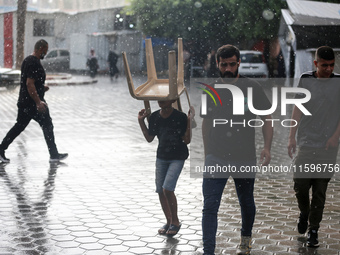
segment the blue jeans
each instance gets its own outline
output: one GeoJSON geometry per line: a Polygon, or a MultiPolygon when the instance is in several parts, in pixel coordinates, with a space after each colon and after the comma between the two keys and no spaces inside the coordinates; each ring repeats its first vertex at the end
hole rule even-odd
{"type": "Polygon", "coordinates": [[[158,193],[162,193],[164,189],[170,191],[174,191],[180,174],[182,170],[185,160],[166,160],[158,158],[156,160],[156,192],[158,193]]]}
{"type": "MultiPolygon", "coordinates": [[[[229,176],[233,176],[231,174],[226,178],[203,178],[203,192],[204,200],[202,224],[203,238],[203,246],[204,254],[209,255],[214,254],[216,243],[217,221],[217,216],[223,192],[229,176]]],[[[241,210],[242,221],[241,234],[243,236],[251,236],[253,224],[255,219],[256,208],[253,194],[255,178],[234,178],[235,186],[241,210]]],[[[207,155],[205,163],[206,166],[220,164],[236,166],[238,170],[242,166],[252,166],[256,164],[256,160],[253,160],[241,162],[227,162],[211,155],[207,155]]]]}

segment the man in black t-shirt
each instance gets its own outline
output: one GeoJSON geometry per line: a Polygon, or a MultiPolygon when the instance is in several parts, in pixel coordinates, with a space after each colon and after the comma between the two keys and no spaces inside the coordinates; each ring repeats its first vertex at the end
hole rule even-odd
{"type": "Polygon", "coordinates": [[[0,145],[0,161],[7,163],[10,161],[5,155],[5,151],[13,141],[27,126],[32,119],[38,122],[42,129],[48,148],[50,156],[50,162],[59,162],[59,160],[65,159],[69,154],[60,154],[57,149],[56,145],[54,141],[54,136],[52,120],[50,116],[48,106],[44,99],[44,93],[50,88],[44,84],[46,76],[45,72],[39,60],[43,59],[48,50],[48,44],[45,40],[41,39],[35,45],[33,54],[25,58],[21,67],[21,80],[18,104],[17,102],[18,110],[17,120],[15,124],[9,131],[0,145]]]}
{"type": "MultiPolygon", "coordinates": [[[[238,69],[240,62],[240,52],[234,45],[224,45],[218,49],[216,56],[217,64],[221,78],[217,82],[214,89],[221,98],[221,104],[216,106],[211,102],[208,96],[206,111],[201,113],[203,118],[202,128],[205,156],[205,170],[214,167],[221,169],[227,169],[230,167],[236,171],[224,172],[204,175],[203,184],[203,192],[204,200],[202,224],[203,236],[203,249],[205,255],[213,255],[216,246],[217,216],[223,191],[229,177],[233,177],[241,209],[242,223],[240,244],[237,250],[236,254],[250,254],[252,229],[255,217],[256,210],[253,193],[254,188],[255,174],[241,173],[242,167],[251,167],[256,166],[255,135],[254,125],[253,121],[257,118],[249,109],[250,99],[255,109],[260,110],[267,110],[272,107],[263,90],[258,83],[247,78],[239,76],[238,69]],[[243,113],[238,115],[233,113],[239,108],[244,109],[243,113]],[[226,86],[226,85],[235,90],[233,94],[226,86]],[[249,87],[252,91],[252,95],[248,95],[249,87]],[[235,101],[240,104],[236,107],[235,101]],[[215,124],[218,122],[224,124],[215,124]]],[[[263,166],[269,164],[271,158],[270,151],[273,133],[273,129],[270,115],[265,115],[260,117],[263,124],[262,129],[264,140],[264,147],[261,153],[261,162],[263,166]]]]}

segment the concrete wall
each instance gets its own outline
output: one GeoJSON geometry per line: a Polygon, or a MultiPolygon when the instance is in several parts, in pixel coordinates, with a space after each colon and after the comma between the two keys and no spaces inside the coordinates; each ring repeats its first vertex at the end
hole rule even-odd
{"type": "Polygon", "coordinates": [[[123,65],[121,54],[123,51],[127,53],[127,57],[129,64],[129,65],[131,72],[137,72],[141,71],[142,63],[143,59],[143,55],[145,55],[144,49],[142,47],[142,33],[140,32],[134,31],[136,32],[123,33],[119,33],[117,39],[117,41],[115,45],[116,49],[112,48],[120,57],[117,66],[121,72],[124,70],[123,65]]]}
{"type": "Polygon", "coordinates": [[[69,36],[72,30],[72,22],[69,18],[69,16],[63,13],[58,13],[48,14],[42,13],[28,12],[26,18],[26,25],[25,48],[25,55],[31,54],[33,50],[35,42],[41,39],[45,39],[49,44],[49,49],[58,48],[69,48],[69,36]],[[35,19],[54,19],[54,36],[34,36],[33,31],[33,25],[35,19]]]}
{"type": "Polygon", "coordinates": [[[126,52],[131,72],[139,72],[141,68],[142,37],[141,32],[125,31],[121,31],[114,34],[96,33],[98,34],[77,34],[75,33],[70,36],[71,40],[71,48],[70,46],[71,59],[70,68],[76,70],[82,70],[87,69],[86,65],[86,61],[89,55],[91,47],[93,48],[97,57],[100,71],[108,70],[107,58],[110,50],[113,50],[120,57],[118,60],[117,66],[120,71],[123,71],[123,64],[121,54],[124,50],[126,52]]]}

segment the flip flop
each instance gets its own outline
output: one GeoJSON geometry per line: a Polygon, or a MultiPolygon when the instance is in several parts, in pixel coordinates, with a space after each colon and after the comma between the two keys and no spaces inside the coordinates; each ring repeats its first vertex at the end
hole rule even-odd
{"type": "Polygon", "coordinates": [[[171,237],[176,235],[180,229],[181,228],[181,224],[178,225],[180,226],[178,226],[171,224],[170,223],[170,227],[169,227],[167,232],[165,233],[169,236],[171,236],[171,237]],[[170,235],[169,231],[174,232],[176,233],[171,233],[170,235]]]}
{"type": "Polygon", "coordinates": [[[165,235],[169,228],[169,226],[170,225],[166,224],[164,225],[158,230],[158,234],[163,235],[165,235]]]}

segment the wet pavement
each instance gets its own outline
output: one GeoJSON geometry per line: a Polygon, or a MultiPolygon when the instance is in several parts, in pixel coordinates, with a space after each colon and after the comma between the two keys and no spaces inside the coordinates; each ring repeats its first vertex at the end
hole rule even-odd
{"type": "MultiPolygon", "coordinates": [[[[67,86],[51,86],[46,96],[53,120],[57,145],[60,152],[69,152],[69,157],[62,163],[50,165],[47,149],[40,127],[33,121],[13,143],[6,152],[6,156],[12,160],[10,164],[0,164],[0,255],[42,254],[51,255],[92,254],[96,255],[117,254],[121,255],[130,254],[202,254],[201,229],[202,196],[201,189],[202,178],[190,178],[189,159],[186,163],[178,183],[176,191],[179,206],[179,217],[182,222],[182,227],[178,235],[172,238],[157,235],[158,228],[164,224],[164,217],[159,204],[154,183],[154,165],[157,142],[149,144],[144,140],[137,121],[137,113],[143,107],[143,103],[132,98],[129,94],[125,79],[121,77],[111,83],[108,77],[97,77],[98,83],[67,86]]],[[[264,175],[258,175],[255,188],[257,211],[253,232],[253,255],[314,254],[340,254],[340,180],[336,177],[330,182],[324,216],[319,233],[320,249],[306,248],[306,237],[298,234],[296,228],[298,212],[293,190],[291,178],[268,178],[264,175]]],[[[239,240],[240,218],[240,210],[232,180],[229,180],[223,196],[220,211],[216,254],[234,254],[239,240]]],[[[16,119],[16,102],[19,91],[0,89],[0,138],[2,139],[16,119]]],[[[276,128],[272,150],[272,164],[289,164],[286,148],[288,130],[276,128]]],[[[159,107],[153,101],[151,105],[153,111],[159,107]]],[[[196,145],[194,136],[192,147],[196,145]]],[[[184,102],[183,109],[188,109],[184,102]]]]}

